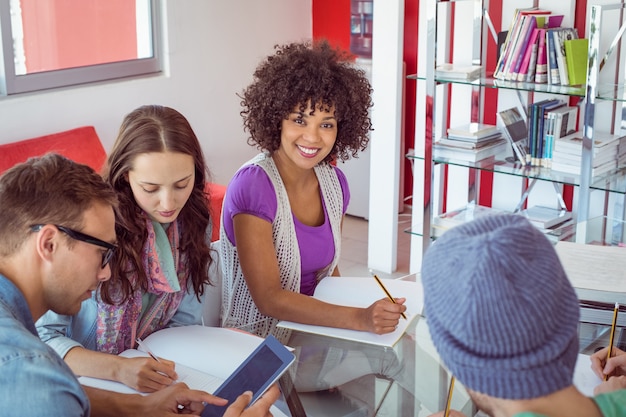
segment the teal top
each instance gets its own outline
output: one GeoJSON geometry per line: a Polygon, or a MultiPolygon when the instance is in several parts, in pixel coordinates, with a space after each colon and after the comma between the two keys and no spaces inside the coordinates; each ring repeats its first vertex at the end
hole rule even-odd
{"type": "MultiPolygon", "coordinates": [[[[593,398],[601,412],[603,417],[619,417],[626,416],[626,389],[598,395],[593,398]]],[[[549,417],[541,414],[530,412],[523,412],[515,415],[514,417],[549,417]]]]}

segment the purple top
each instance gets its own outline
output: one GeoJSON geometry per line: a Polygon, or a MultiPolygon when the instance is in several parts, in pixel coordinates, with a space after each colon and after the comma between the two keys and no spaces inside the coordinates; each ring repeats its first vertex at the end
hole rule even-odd
{"type": "MultiPolygon", "coordinates": [[[[270,179],[261,167],[254,165],[248,165],[239,170],[228,185],[223,205],[223,225],[226,235],[232,244],[236,246],[233,224],[234,216],[241,213],[250,214],[272,223],[275,217],[277,209],[277,203],[275,191],[270,179]]],[[[317,283],[316,278],[317,271],[326,267],[332,262],[334,255],[334,242],[326,208],[325,202],[322,198],[325,217],[324,223],[319,226],[310,226],[302,224],[294,215],[293,217],[301,258],[301,276],[300,293],[312,296],[317,283]]],[[[343,213],[345,214],[349,201],[350,195],[346,177],[340,169],[334,166],[343,192],[343,213]]]]}

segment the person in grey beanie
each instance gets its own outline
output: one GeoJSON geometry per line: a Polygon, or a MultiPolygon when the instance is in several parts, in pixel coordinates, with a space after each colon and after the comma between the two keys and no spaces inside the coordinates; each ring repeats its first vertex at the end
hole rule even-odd
{"type": "MultiPolygon", "coordinates": [[[[550,241],[521,215],[501,214],[477,219],[448,231],[431,246],[424,256],[421,273],[424,290],[424,311],[433,342],[445,366],[465,387],[478,408],[493,417],[575,417],[626,416],[626,389],[588,398],[573,385],[573,375],[578,353],[578,334],[579,306],[577,297],[550,241]]],[[[449,416],[463,416],[454,410],[449,416]]]]}

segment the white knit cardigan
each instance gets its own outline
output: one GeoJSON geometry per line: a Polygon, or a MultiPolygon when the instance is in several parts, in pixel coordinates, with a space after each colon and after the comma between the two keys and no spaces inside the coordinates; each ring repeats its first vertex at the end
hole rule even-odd
{"type": "MultiPolygon", "coordinates": [[[[220,238],[220,251],[222,274],[222,326],[243,328],[262,337],[272,334],[285,344],[289,338],[290,331],[276,327],[278,320],[261,314],[252,299],[241,269],[236,247],[232,245],[225,233],[224,227],[221,227],[220,238]]],[[[267,153],[261,153],[242,166],[253,164],[262,168],[267,174],[275,189],[277,201],[277,212],[272,225],[274,246],[278,260],[281,284],[284,289],[295,292],[300,292],[301,270],[301,258],[290,203],[283,181],[273,160],[267,153]]],[[[343,214],[343,195],[341,186],[334,168],[328,164],[323,163],[315,167],[316,174],[330,221],[335,247],[333,262],[318,275],[318,280],[332,273],[337,265],[340,256],[341,238],[341,222],[343,214]]]]}

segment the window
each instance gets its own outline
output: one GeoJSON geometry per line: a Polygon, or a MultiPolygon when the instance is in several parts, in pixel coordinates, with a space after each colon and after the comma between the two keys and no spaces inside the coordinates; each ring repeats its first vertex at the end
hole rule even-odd
{"type": "Polygon", "coordinates": [[[158,38],[158,12],[159,0],[114,0],[98,1],[54,0],[0,0],[0,23],[1,51],[3,64],[0,70],[0,94],[7,95],[39,90],[161,72],[158,38]]]}

